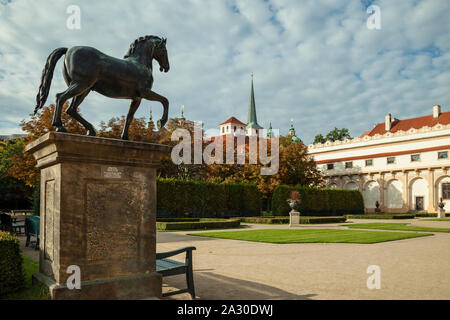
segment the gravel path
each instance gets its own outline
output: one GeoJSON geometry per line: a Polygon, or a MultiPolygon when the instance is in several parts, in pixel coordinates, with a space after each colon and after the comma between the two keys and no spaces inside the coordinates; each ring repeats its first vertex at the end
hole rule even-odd
{"type": "MultiPolygon", "coordinates": [[[[187,236],[187,232],[166,233],[157,233],[157,252],[167,251],[187,246],[195,246],[194,257],[194,267],[196,294],[199,299],[379,299],[450,299],[450,233],[437,233],[433,236],[373,244],[272,244],[187,236]],[[378,265],[381,269],[381,289],[369,290],[365,284],[369,276],[366,272],[368,265],[378,265]]],[[[353,223],[381,222],[396,223],[411,223],[415,225],[446,228],[450,226],[450,222],[435,222],[419,220],[358,220],[353,223]]],[[[164,277],[164,292],[185,286],[185,276],[164,277]]],[[[288,229],[288,225],[248,225],[252,229],[288,229]]],[[[171,297],[175,299],[191,299],[187,293],[171,297]]],[[[320,228],[330,227],[341,228],[338,224],[313,226],[320,228]]],[[[312,228],[312,225],[299,228],[312,228]]],[[[178,256],[181,261],[184,257],[178,256]]]]}

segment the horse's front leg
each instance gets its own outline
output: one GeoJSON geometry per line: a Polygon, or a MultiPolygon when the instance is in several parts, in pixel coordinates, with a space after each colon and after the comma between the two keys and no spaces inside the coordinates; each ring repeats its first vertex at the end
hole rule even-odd
{"type": "Polygon", "coordinates": [[[159,130],[164,127],[168,119],[169,102],[168,99],[150,90],[147,90],[143,92],[142,97],[150,101],[159,101],[163,106],[164,110],[163,115],[161,119],[157,121],[157,126],[159,130]]]}
{"type": "Polygon", "coordinates": [[[122,139],[124,140],[128,140],[128,133],[129,127],[134,117],[134,115],[138,108],[141,102],[141,100],[140,98],[136,98],[131,102],[128,114],[127,115],[122,135],[122,139]]]}

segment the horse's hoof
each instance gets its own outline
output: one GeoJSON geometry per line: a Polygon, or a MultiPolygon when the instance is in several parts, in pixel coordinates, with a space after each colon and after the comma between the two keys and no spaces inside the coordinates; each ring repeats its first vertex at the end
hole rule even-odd
{"type": "Polygon", "coordinates": [[[68,131],[62,126],[58,126],[56,130],[56,132],[63,132],[64,133],[68,131]]]}

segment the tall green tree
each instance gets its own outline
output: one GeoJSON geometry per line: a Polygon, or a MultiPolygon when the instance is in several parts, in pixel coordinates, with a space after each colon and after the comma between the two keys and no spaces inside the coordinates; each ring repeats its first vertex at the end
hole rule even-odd
{"type": "Polygon", "coordinates": [[[352,138],[350,134],[349,129],[345,128],[340,129],[336,127],[334,129],[327,133],[325,137],[321,134],[317,134],[315,137],[313,142],[314,144],[319,143],[324,143],[327,141],[332,141],[330,142],[338,141],[342,141],[346,139],[350,139],[352,138]]]}

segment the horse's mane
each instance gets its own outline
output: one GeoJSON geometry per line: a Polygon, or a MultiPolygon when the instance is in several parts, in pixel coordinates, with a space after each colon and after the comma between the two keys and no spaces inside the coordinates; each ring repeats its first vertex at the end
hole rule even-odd
{"type": "Polygon", "coordinates": [[[142,37],[137,38],[133,43],[132,42],[128,51],[125,55],[124,58],[127,58],[135,52],[136,46],[142,42],[152,39],[161,40],[161,38],[157,36],[149,35],[142,37]]]}

